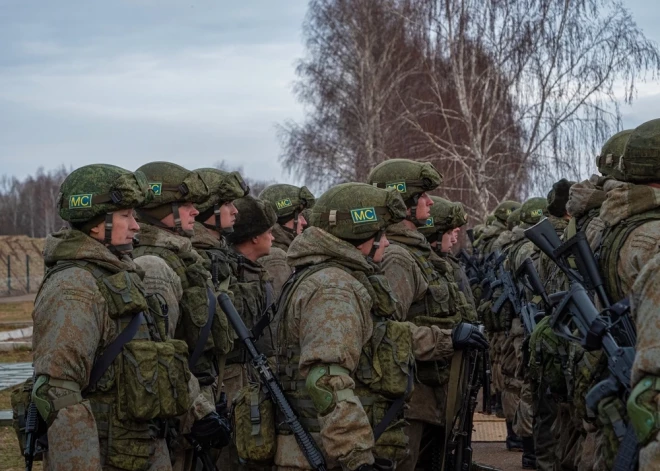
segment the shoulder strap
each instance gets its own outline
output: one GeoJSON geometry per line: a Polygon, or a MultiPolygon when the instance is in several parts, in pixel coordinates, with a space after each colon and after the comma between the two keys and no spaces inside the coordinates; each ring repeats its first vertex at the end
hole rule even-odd
{"type": "Polygon", "coordinates": [[[103,351],[95,361],[90,374],[90,379],[86,391],[96,385],[96,384],[123,349],[124,345],[133,339],[144,319],[144,314],[140,312],[132,318],[130,322],[121,332],[103,351]]]}

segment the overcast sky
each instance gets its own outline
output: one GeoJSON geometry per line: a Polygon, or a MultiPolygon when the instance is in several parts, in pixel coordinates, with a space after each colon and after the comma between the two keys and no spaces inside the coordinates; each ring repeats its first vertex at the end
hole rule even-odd
{"type": "MultiPolygon", "coordinates": [[[[62,164],[75,167],[96,162],[107,162],[133,169],[151,160],[171,160],[190,168],[209,166],[220,160],[244,167],[245,174],[253,178],[293,181],[281,168],[277,158],[280,152],[274,125],[288,119],[301,120],[302,110],[292,94],[295,61],[303,54],[301,30],[307,0],[131,0],[94,1],[84,0],[0,0],[0,173],[24,177],[43,165],[47,170],[62,164]]],[[[660,92],[657,84],[640,85],[638,101],[631,107],[623,106],[624,127],[632,127],[660,115],[660,92]]],[[[660,42],[660,8],[656,0],[627,0],[626,4],[648,37],[660,42]]]]}

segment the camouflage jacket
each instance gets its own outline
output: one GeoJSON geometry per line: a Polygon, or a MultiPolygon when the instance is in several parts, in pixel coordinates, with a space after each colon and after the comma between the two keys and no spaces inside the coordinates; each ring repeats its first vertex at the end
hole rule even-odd
{"type": "Polygon", "coordinates": [[[286,259],[288,247],[294,239],[293,234],[286,231],[277,223],[273,229],[273,235],[275,239],[269,255],[261,257],[258,261],[268,272],[273,279],[272,282],[275,299],[279,298],[282,287],[289,277],[293,272],[293,268],[288,264],[286,259]]]}

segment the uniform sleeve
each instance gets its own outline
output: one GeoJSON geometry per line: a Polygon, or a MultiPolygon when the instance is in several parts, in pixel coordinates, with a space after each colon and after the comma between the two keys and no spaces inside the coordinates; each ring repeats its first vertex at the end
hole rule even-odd
{"type": "Polygon", "coordinates": [[[291,275],[293,271],[291,267],[286,260],[286,254],[281,249],[273,248],[271,255],[260,258],[258,262],[262,264],[269,274],[273,279],[272,285],[275,299],[279,297],[283,286],[291,275]]]}
{"type": "MultiPolygon", "coordinates": [[[[301,351],[300,366],[301,373],[305,378],[313,366],[330,365],[338,365],[352,372],[357,368],[362,347],[370,337],[373,327],[370,313],[371,303],[348,288],[333,288],[319,286],[315,291],[297,298],[299,300],[294,307],[298,319],[301,351]]],[[[363,464],[373,462],[374,437],[371,426],[360,401],[354,396],[336,402],[336,406],[324,415],[318,415],[321,426],[320,434],[323,446],[328,456],[340,462],[343,469],[355,469],[363,464]]],[[[354,389],[355,383],[349,375],[337,376],[324,376],[319,380],[322,386],[333,392],[354,389]]]]}
{"type": "Polygon", "coordinates": [[[402,321],[406,320],[407,314],[412,304],[423,297],[428,287],[421,271],[413,259],[405,250],[395,245],[390,245],[386,250],[381,266],[382,270],[399,302],[399,312],[397,312],[397,320],[402,321]]]}
{"type": "Polygon", "coordinates": [[[651,260],[643,269],[633,287],[632,305],[633,319],[636,325],[637,335],[636,354],[632,374],[632,383],[634,387],[645,375],[660,376],[660,317],[658,313],[660,309],[660,264],[660,254],[651,260]]]}
{"type": "Polygon", "coordinates": [[[617,263],[618,263],[617,270],[621,284],[622,290],[625,296],[630,294],[634,283],[643,267],[657,254],[660,252],[660,221],[651,221],[635,229],[628,237],[626,241],[621,248],[617,263]]]}
{"type": "Polygon", "coordinates": [[[418,326],[409,322],[411,328],[413,349],[414,356],[417,361],[436,361],[446,358],[454,352],[453,345],[451,338],[451,329],[441,329],[437,326],[418,326]]]}
{"type": "MultiPolygon", "coordinates": [[[[53,276],[41,292],[33,313],[34,326],[33,343],[35,375],[40,376],[46,375],[51,379],[71,381],[79,385],[81,390],[87,387],[96,352],[115,331],[106,312],[105,301],[98,291],[92,276],[83,270],[74,268],[53,276]]],[[[48,459],[50,470],[74,469],[87,470],[101,469],[101,459],[97,426],[88,400],[61,408],[48,430],[49,446],[48,459]]],[[[51,400],[71,394],[70,390],[51,386],[47,392],[51,400]]]]}

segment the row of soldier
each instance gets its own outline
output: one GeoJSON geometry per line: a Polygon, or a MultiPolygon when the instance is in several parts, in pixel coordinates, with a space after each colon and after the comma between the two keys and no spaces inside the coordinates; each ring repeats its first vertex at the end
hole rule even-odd
{"type": "Polygon", "coordinates": [[[103,470],[282,469],[409,470],[471,467],[469,440],[458,447],[449,440],[471,430],[470,418],[476,401],[474,374],[477,356],[489,345],[476,324],[476,308],[464,270],[449,252],[467,218],[461,205],[427,195],[440,186],[443,177],[431,164],[393,158],[372,169],[367,182],[336,185],[317,199],[304,187],[273,185],[254,198],[238,173],[210,169],[188,170],[174,163],[152,162],[132,172],[110,165],[90,165],[73,171],[62,184],[57,209],[69,227],[48,236],[44,251],[47,273],[35,300],[33,345],[35,376],[12,393],[16,429],[29,461],[41,451],[45,470],[103,470]],[[302,450],[297,429],[274,408],[217,300],[227,294],[268,361],[297,416],[323,453],[325,464],[316,466],[302,450]]]}
{"type": "Polygon", "coordinates": [[[660,363],[659,349],[660,267],[660,120],[654,120],[612,136],[604,145],[596,163],[600,174],[581,182],[557,181],[546,198],[532,198],[521,204],[510,201],[500,204],[483,225],[475,227],[473,253],[464,257],[480,314],[488,332],[493,371],[493,403],[495,411],[507,419],[507,449],[522,449],[522,468],[546,470],[660,470],[658,403],[660,363]],[[601,281],[594,283],[579,275],[582,262],[568,256],[563,270],[555,262],[555,255],[531,242],[542,220],[550,222],[564,248],[584,237],[593,252],[588,254],[601,281]],[[599,314],[584,336],[577,335],[576,323],[562,329],[562,300],[575,291],[576,279],[586,286],[599,314]],[[514,290],[525,286],[522,272],[527,259],[532,261],[546,292],[543,296],[522,288],[516,301],[502,281],[504,274],[515,280],[514,290]],[[619,339],[619,358],[610,358],[602,345],[604,336],[619,339]],[[618,366],[621,380],[606,392],[601,383],[618,366]],[[539,306],[537,318],[525,328],[524,304],[539,306]],[[634,363],[623,365],[625,348],[634,349],[634,363]]]}

